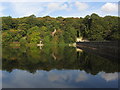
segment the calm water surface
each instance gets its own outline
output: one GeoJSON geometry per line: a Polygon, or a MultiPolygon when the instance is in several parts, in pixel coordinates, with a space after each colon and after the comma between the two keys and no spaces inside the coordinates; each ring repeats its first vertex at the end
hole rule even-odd
{"type": "Polygon", "coordinates": [[[93,54],[90,53],[77,48],[65,46],[45,46],[41,49],[38,47],[23,47],[19,48],[13,47],[15,48],[5,47],[3,49],[3,54],[2,77],[2,84],[3,88],[109,88],[109,87],[113,88],[117,88],[118,86],[118,61],[114,59],[115,60],[110,60],[106,58],[101,57],[97,55],[93,54]]]}

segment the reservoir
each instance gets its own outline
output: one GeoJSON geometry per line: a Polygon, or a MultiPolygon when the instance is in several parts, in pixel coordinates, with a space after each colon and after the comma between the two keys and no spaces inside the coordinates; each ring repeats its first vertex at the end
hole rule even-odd
{"type": "Polygon", "coordinates": [[[5,88],[118,88],[118,79],[119,81],[118,74],[119,74],[118,65],[119,63],[117,59],[113,57],[114,58],[105,57],[102,55],[96,53],[92,53],[85,49],[81,48],[65,46],[62,45],[58,46],[52,45],[48,45],[46,46],[41,47],[43,48],[35,47],[3,47],[2,54],[2,82],[2,87],[5,88]]]}

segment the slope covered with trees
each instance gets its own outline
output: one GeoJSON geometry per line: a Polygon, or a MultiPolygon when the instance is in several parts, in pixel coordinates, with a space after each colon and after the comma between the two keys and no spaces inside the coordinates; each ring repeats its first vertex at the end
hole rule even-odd
{"type": "Polygon", "coordinates": [[[120,32],[118,22],[120,18],[119,17],[111,16],[100,17],[100,16],[94,13],[91,15],[87,15],[86,17],[82,18],[72,18],[74,17],[68,18],[58,17],[54,18],[49,16],[41,17],[37,17],[34,15],[29,16],[27,17],[17,18],[13,18],[9,16],[7,17],[2,17],[2,36],[3,44],[7,44],[13,42],[18,42],[21,44],[34,44],[39,43],[40,39],[41,41],[42,39],[43,43],[56,44],[71,43],[75,42],[77,37],[82,37],[91,41],[103,41],[107,40],[109,41],[116,40],[120,40],[120,32]],[[53,34],[54,30],[56,32],[53,34]]]}

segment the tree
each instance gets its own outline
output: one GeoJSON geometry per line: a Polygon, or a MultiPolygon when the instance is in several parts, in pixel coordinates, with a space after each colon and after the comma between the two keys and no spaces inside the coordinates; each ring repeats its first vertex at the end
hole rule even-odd
{"type": "Polygon", "coordinates": [[[15,19],[14,19],[10,16],[7,17],[2,17],[2,30],[3,30],[16,29],[17,27],[18,21],[15,19]]]}
{"type": "Polygon", "coordinates": [[[30,28],[27,33],[27,39],[28,43],[38,43],[40,40],[40,28],[36,26],[31,28],[30,28]]]}
{"type": "Polygon", "coordinates": [[[85,16],[84,18],[79,18],[69,17],[71,18],[58,17],[56,18],[48,16],[42,17],[36,17],[35,15],[31,15],[27,17],[19,18],[13,18],[9,16],[7,17],[2,17],[3,22],[1,23],[3,24],[2,27],[3,33],[2,31],[3,37],[3,42],[5,43],[9,42],[8,43],[16,41],[22,43],[22,41],[28,43],[39,43],[40,40],[43,40],[44,43],[53,43],[55,42],[56,44],[65,43],[72,43],[76,42],[76,38],[79,37],[81,37],[87,39],[91,41],[101,41],[110,40],[108,41],[116,40],[120,40],[120,33],[118,21],[120,20],[120,18],[115,16],[109,16],[101,17],[97,14],[93,13],[93,14],[85,16]],[[56,31],[54,35],[54,36],[51,35],[53,31],[56,31]]]}

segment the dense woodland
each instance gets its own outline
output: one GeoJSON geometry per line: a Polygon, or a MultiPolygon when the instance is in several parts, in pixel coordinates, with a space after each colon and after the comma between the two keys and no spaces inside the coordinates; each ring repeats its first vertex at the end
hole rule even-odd
{"type": "Polygon", "coordinates": [[[54,18],[49,16],[41,17],[37,17],[34,15],[29,16],[27,17],[17,18],[13,18],[10,16],[6,17],[2,17],[2,36],[3,44],[7,44],[13,42],[17,42],[23,45],[28,44],[35,44],[40,42],[41,39],[44,42],[42,43],[56,44],[60,44],[71,43],[75,42],[77,37],[81,37],[90,41],[111,41],[120,40],[120,32],[118,22],[120,18],[119,17],[111,16],[100,17],[100,16],[94,13],[92,15],[88,15],[83,18],[82,17],[78,18],[71,17],[67,18],[59,17],[54,18]]]}

